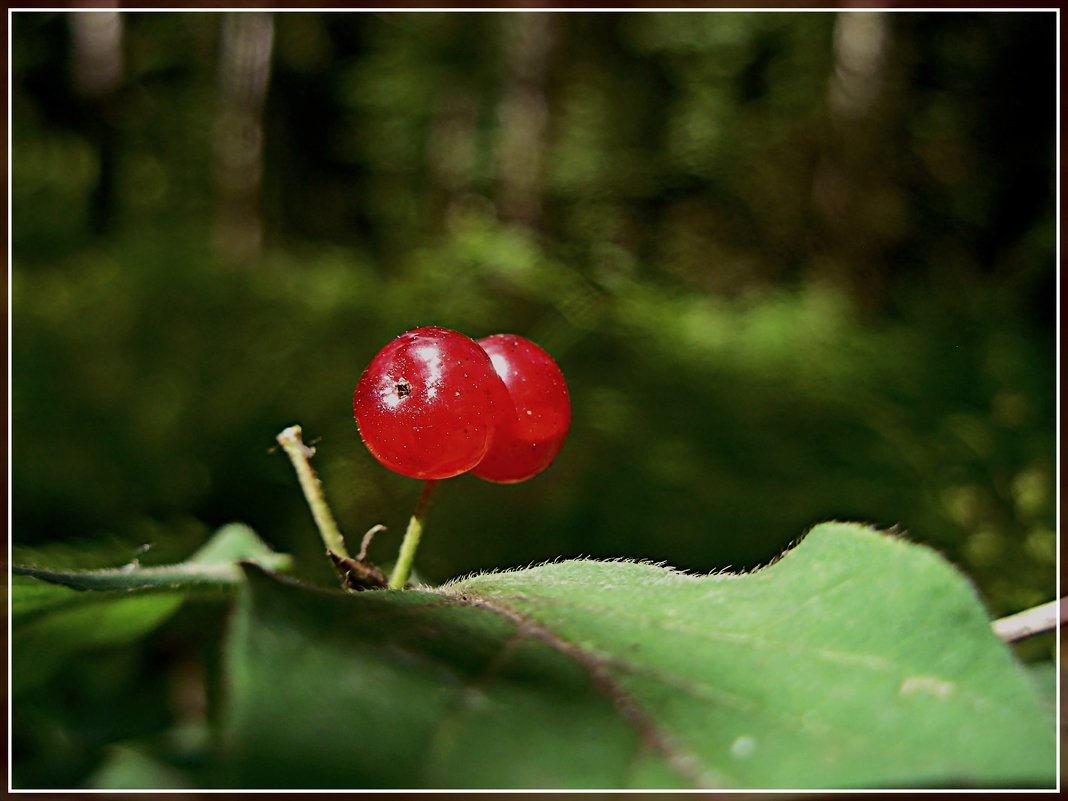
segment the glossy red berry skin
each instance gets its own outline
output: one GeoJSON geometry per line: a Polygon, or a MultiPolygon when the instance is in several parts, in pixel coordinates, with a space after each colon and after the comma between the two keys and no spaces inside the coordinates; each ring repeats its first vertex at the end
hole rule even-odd
{"type": "Polygon", "coordinates": [[[530,340],[512,334],[499,334],[478,340],[478,344],[489,354],[493,365],[508,391],[515,409],[515,415],[501,421],[493,438],[489,452],[473,471],[474,475],[489,481],[501,483],[514,483],[529,479],[546,469],[553,461],[562,447],[570,428],[571,412],[568,391],[562,372],[550,355],[530,340]]]}
{"type": "Polygon", "coordinates": [[[358,381],[353,398],[353,410],[362,439],[374,457],[387,468],[406,476],[419,479],[444,479],[469,471],[481,461],[488,451],[498,418],[515,416],[508,395],[486,352],[469,337],[441,327],[424,327],[407,332],[386,345],[373,359],[358,381]]]}

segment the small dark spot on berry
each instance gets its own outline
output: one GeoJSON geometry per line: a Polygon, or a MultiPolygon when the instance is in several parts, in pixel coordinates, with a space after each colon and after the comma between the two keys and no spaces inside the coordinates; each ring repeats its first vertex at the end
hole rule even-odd
{"type": "Polygon", "coordinates": [[[394,383],[394,390],[397,396],[402,398],[411,394],[411,384],[404,379],[400,379],[394,383]]]}

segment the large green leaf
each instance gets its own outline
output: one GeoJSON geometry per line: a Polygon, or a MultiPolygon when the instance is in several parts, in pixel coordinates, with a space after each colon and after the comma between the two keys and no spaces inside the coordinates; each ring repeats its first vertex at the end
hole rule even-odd
{"type": "Polygon", "coordinates": [[[280,580],[253,568],[231,632],[228,741],[234,786],[317,787],[656,787],[819,788],[897,786],[1053,785],[1054,723],[1020,665],[991,631],[987,616],[970,583],[931,550],[860,526],[825,523],[779,561],[749,575],[691,576],[648,563],[571,561],[465,579],[433,591],[325,592],[280,580]]]}
{"type": "Polygon", "coordinates": [[[288,566],[289,556],[273,552],[250,528],[236,523],[221,528],[203,547],[184,562],[165,566],[142,567],[134,563],[118,568],[86,570],[57,570],[39,566],[19,565],[12,566],[11,597],[13,687],[17,692],[42,683],[60,663],[72,654],[86,648],[120,645],[140,638],[169,618],[190,593],[216,592],[237,585],[243,578],[237,563],[245,559],[276,570],[288,566]]]}

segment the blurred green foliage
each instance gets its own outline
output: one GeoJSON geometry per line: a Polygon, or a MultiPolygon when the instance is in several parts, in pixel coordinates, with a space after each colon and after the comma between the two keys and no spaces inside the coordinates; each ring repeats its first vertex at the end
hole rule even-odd
{"type": "MultiPolygon", "coordinates": [[[[223,74],[233,16],[213,13],[122,13],[120,77],[104,91],[88,92],[71,14],[28,12],[12,18],[12,501],[15,545],[92,562],[158,561],[189,552],[222,523],[245,521],[314,580],[332,580],[295,480],[273,436],[296,421],[318,448],[315,466],[348,537],[385,522],[371,558],[391,560],[419,486],[380,467],[361,445],[348,402],[361,369],[388,339],[417,325],[447,325],[475,337],[508,330],[531,337],[555,355],[570,383],[574,427],[558,463],[534,481],[504,488],[461,476],[439,491],[417,567],[427,580],[581,554],[649,558],[696,571],[764,564],[817,521],[848,518],[900,529],[940,550],[972,576],[995,616],[1050,599],[1055,573],[1055,17],[1052,13],[376,14],[274,14],[265,104],[247,108],[245,150],[255,192],[237,193],[219,175],[229,96],[223,74]],[[233,204],[264,232],[252,251],[227,248],[233,204]]],[[[163,674],[144,686],[146,710],[107,717],[115,692],[159,665],[180,665],[179,686],[208,651],[195,609],[135,654],[102,654],[67,678],[76,702],[39,695],[19,706],[20,768],[27,785],[86,781],[107,744],[155,730],[174,695],[163,674]]],[[[113,747],[108,765],[153,770],[149,752],[113,747]]]]}

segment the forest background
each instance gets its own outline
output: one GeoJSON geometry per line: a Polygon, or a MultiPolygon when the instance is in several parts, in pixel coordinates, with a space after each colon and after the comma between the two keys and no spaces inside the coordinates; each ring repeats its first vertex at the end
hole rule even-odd
{"type": "MultiPolygon", "coordinates": [[[[528,335],[554,355],[568,379],[575,418],[558,462],[538,479],[505,488],[463,476],[440,488],[416,569],[429,581],[577,555],[650,559],[697,572],[765,565],[813,525],[827,519],[869,522],[934,547],[969,574],[995,617],[1053,599],[1056,564],[1056,16],[1051,13],[191,13],[21,13],[11,16],[12,537],[22,556],[78,567],[181,559],[226,522],[246,522],[312,581],[329,581],[329,567],[275,434],[296,421],[318,448],[315,463],[342,528],[354,535],[384,522],[371,558],[391,560],[419,486],[378,466],[360,442],[349,404],[356,380],[377,349],[406,329],[436,323],[478,337],[503,331],[528,335]]],[[[203,633],[226,622],[194,604],[134,650],[55,665],[64,694],[31,689],[15,722],[21,775],[84,781],[105,743],[164,725],[176,682],[202,681],[203,633]],[[123,697],[133,680],[157,703],[123,697]]],[[[1054,646],[1050,636],[1023,645],[1024,659],[1049,659],[1054,646]]]]}

